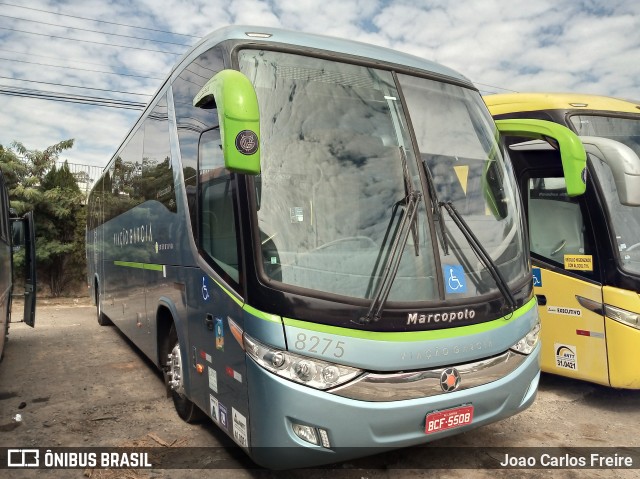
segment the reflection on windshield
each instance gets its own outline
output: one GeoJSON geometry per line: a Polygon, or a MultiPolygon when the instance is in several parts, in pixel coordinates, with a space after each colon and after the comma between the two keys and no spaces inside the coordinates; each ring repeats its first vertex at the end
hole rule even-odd
{"type": "MultiPolygon", "coordinates": [[[[422,159],[430,170],[440,202],[450,202],[461,216],[495,263],[506,282],[526,276],[527,268],[523,246],[520,211],[516,203],[517,194],[512,187],[514,183],[512,170],[504,161],[495,143],[494,125],[477,96],[464,89],[456,86],[400,75],[400,83],[408,105],[422,159]]],[[[451,297],[460,294],[461,289],[468,289],[472,294],[485,293],[497,286],[460,231],[449,218],[445,217],[449,239],[454,246],[450,255],[441,254],[441,261],[445,267],[445,277],[461,269],[465,271],[474,287],[445,287],[451,297]]]]}
{"type": "Polygon", "coordinates": [[[630,147],[640,157],[640,118],[635,119],[618,117],[586,115],[571,115],[570,121],[577,134],[581,136],[594,136],[612,139],[622,143],[630,147]]]}
{"type": "Polygon", "coordinates": [[[621,205],[613,175],[610,166],[592,154],[587,157],[590,163],[596,172],[595,176],[600,185],[605,198],[606,208],[611,221],[616,246],[619,253],[619,263],[623,269],[633,274],[640,275],[640,234],[640,207],[621,205]]]}
{"type": "MultiPolygon", "coordinates": [[[[372,276],[395,205],[406,197],[400,147],[408,143],[397,119],[398,97],[391,74],[357,66],[274,52],[242,51],[240,57],[241,69],[255,84],[260,104],[262,167],[258,224],[262,238],[265,270],[272,278],[291,285],[360,298],[371,297],[375,286],[372,276]]],[[[434,276],[433,255],[423,204],[417,222],[419,244],[415,246],[410,236],[389,299],[394,300],[428,300],[437,298],[436,280],[434,276]]],[[[414,157],[408,159],[410,176],[418,175],[414,157]]]]}
{"type": "MultiPolygon", "coordinates": [[[[255,85],[261,110],[262,175],[256,180],[259,202],[257,213],[265,272],[271,279],[290,285],[359,298],[372,298],[380,281],[380,262],[385,263],[390,241],[385,242],[395,205],[406,203],[408,180],[415,191],[423,191],[416,159],[400,98],[392,73],[365,67],[276,52],[244,50],[239,54],[240,68],[255,85]],[[407,174],[403,174],[402,150],[406,153],[407,174]]],[[[459,87],[450,85],[439,92],[440,82],[402,76],[403,87],[409,91],[409,108],[422,154],[441,159],[441,165],[434,165],[434,178],[443,201],[454,201],[509,281],[526,275],[518,212],[508,173],[495,147],[490,117],[479,109],[480,96],[469,102],[459,87]],[[503,210],[497,217],[491,201],[499,203],[503,210]],[[426,88],[434,90],[427,98],[418,98],[426,88]],[[425,118],[437,121],[427,125],[425,118]]],[[[392,301],[422,301],[439,299],[437,280],[448,272],[436,270],[427,210],[429,201],[420,201],[412,231],[403,249],[400,263],[388,299],[392,301]]],[[[456,280],[466,286],[455,289],[453,298],[466,297],[496,290],[495,284],[479,261],[454,226],[448,235],[458,250],[443,258],[455,266],[456,280]]]]}

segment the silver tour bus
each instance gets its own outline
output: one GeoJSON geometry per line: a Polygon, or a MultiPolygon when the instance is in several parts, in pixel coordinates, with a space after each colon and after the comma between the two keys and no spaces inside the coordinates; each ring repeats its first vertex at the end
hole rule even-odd
{"type": "MultiPolygon", "coordinates": [[[[101,325],[113,323],[163,371],[179,416],[189,423],[207,415],[260,465],[280,469],[326,464],[439,439],[508,417],[528,407],[535,398],[539,377],[538,318],[521,205],[512,171],[500,147],[499,132],[474,85],[455,71],[410,55],[357,42],[273,29],[237,26],[216,31],[199,42],[177,64],[114,155],[90,195],[87,234],[88,279],[101,325]]],[[[563,127],[547,128],[521,121],[511,129],[531,138],[551,137],[563,127]]],[[[574,162],[586,161],[568,145],[563,154],[575,153],[574,162]]],[[[557,141],[564,145],[574,138],[560,134],[557,141]]]]}

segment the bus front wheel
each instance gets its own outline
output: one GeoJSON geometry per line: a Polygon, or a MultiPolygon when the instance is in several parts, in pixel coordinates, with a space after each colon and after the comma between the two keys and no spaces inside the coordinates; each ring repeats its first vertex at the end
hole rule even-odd
{"type": "Polygon", "coordinates": [[[180,351],[180,347],[175,326],[172,323],[167,340],[167,368],[166,376],[175,408],[181,419],[188,423],[195,423],[201,421],[204,417],[202,411],[191,401],[187,398],[184,387],[183,376],[183,368],[184,362],[180,351]]]}

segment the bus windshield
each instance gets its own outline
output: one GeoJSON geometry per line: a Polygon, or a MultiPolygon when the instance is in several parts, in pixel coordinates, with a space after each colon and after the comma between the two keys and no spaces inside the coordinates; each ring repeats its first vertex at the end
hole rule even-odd
{"type": "Polygon", "coordinates": [[[640,207],[621,204],[612,170],[608,164],[593,155],[588,155],[588,159],[596,174],[594,176],[597,180],[605,197],[605,203],[613,232],[619,254],[618,259],[621,268],[630,273],[640,276],[640,238],[637,233],[640,229],[640,207]]]}
{"type": "Polygon", "coordinates": [[[431,205],[422,187],[424,165],[431,171],[440,201],[452,202],[499,267],[507,282],[527,276],[520,220],[510,176],[496,146],[494,127],[477,94],[461,87],[372,68],[272,51],[242,50],[239,55],[240,70],[252,80],[260,103],[262,172],[255,180],[257,201],[256,210],[264,270],[269,279],[291,286],[358,298],[371,298],[390,255],[389,251],[413,190],[420,193],[408,240],[402,243],[401,259],[388,298],[392,301],[427,301],[439,299],[438,278],[446,279],[446,265],[455,266],[455,283],[444,291],[453,298],[470,297],[498,290],[495,283],[455,225],[446,220],[448,249],[436,253],[436,238],[427,213],[431,205]],[[420,158],[416,156],[408,124],[414,125],[420,158]],[[403,110],[401,95],[406,96],[409,113],[403,110]],[[436,254],[444,270],[437,271],[436,254]]]}
{"type": "Polygon", "coordinates": [[[608,138],[624,144],[631,148],[640,157],[640,118],[632,118],[608,116],[575,114],[569,117],[569,121],[576,132],[579,136],[594,136],[608,138]]]}

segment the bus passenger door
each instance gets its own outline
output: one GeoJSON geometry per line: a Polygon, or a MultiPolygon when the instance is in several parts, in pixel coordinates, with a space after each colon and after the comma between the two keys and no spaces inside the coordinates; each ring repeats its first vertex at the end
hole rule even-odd
{"type": "Polygon", "coordinates": [[[235,174],[225,168],[219,128],[202,132],[199,145],[198,180],[198,226],[197,243],[201,257],[216,274],[208,274],[205,268],[197,270],[193,288],[195,299],[192,303],[188,328],[195,365],[201,364],[201,374],[195,375],[193,400],[224,430],[241,446],[248,447],[249,439],[247,425],[249,414],[246,378],[246,360],[241,337],[234,335],[234,324],[243,327],[242,292],[241,265],[239,228],[237,224],[238,206],[235,174]]]}
{"type": "Polygon", "coordinates": [[[538,176],[527,178],[525,198],[529,223],[530,247],[533,261],[534,291],[538,299],[541,322],[541,369],[546,372],[607,385],[609,381],[602,292],[602,286],[599,280],[598,257],[585,196],[571,198],[567,195],[563,178],[538,176]]]}

